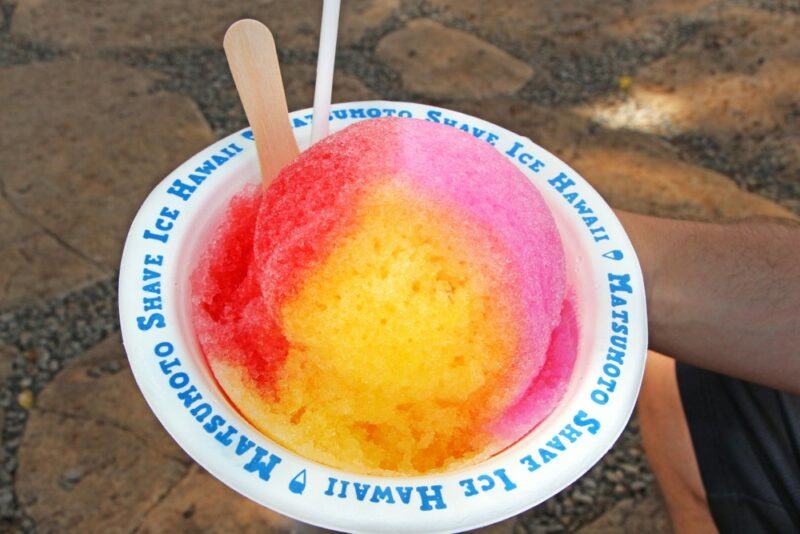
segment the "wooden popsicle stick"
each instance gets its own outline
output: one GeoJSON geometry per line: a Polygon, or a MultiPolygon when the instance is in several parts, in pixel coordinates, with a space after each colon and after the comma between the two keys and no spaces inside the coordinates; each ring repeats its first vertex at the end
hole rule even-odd
{"type": "Polygon", "coordinates": [[[227,31],[224,40],[224,48],[233,78],[247,117],[254,134],[264,188],[268,187],[279,171],[300,153],[289,120],[287,106],[274,39],[268,28],[260,22],[249,19],[243,19],[232,24],[227,31]]]}

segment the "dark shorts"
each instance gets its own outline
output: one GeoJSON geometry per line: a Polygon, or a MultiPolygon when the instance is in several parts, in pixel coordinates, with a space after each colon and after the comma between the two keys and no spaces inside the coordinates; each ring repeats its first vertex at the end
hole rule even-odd
{"type": "Polygon", "coordinates": [[[800,532],[800,397],[678,363],[676,372],[680,394],[712,515],[721,532],[800,532]]]}

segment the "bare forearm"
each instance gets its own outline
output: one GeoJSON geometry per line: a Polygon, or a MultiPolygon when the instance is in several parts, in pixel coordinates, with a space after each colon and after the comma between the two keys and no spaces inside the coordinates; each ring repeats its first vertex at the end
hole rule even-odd
{"type": "Polygon", "coordinates": [[[691,364],[791,392],[800,393],[800,226],[771,222],[746,222],[727,224],[715,224],[668,220],[619,212],[620,218],[630,236],[642,264],[647,292],[651,348],[691,364]]]}

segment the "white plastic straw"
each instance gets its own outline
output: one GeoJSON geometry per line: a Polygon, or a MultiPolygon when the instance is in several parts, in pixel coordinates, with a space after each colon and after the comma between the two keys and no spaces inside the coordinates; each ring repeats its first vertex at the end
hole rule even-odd
{"type": "Polygon", "coordinates": [[[340,0],[324,0],[320,36],[320,42],[317,66],[315,90],[314,96],[311,143],[315,143],[329,134],[329,120],[334,69],[335,53],[338,30],[338,23],[340,7],[340,0]]]}

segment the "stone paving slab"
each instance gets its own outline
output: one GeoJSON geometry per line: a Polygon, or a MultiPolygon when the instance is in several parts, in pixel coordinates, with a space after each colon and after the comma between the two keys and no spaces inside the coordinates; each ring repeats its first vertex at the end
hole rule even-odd
{"type": "Polygon", "coordinates": [[[500,49],[465,32],[452,29],[426,19],[417,19],[410,22],[403,28],[387,35],[377,45],[376,52],[378,57],[399,73],[404,87],[411,92],[431,97],[478,98],[513,93],[520,89],[533,74],[531,67],[500,49]]]}
{"type": "Polygon", "coordinates": [[[0,198],[0,233],[3,237],[0,241],[0,308],[29,299],[38,299],[76,287],[103,276],[105,270],[85,260],[82,255],[67,247],[52,233],[18,211],[4,198],[0,198]]]}
{"type": "Polygon", "coordinates": [[[667,25],[673,22],[687,23],[699,17],[706,6],[712,4],[713,0],[650,1],[628,2],[597,0],[564,3],[541,0],[521,2],[514,0],[498,0],[491,2],[480,0],[430,0],[431,4],[440,11],[441,17],[455,24],[467,24],[478,33],[494,40],[509,48],[515,48],[528,57],[538,58],[578,51],[583,54],[600,53],[603,48],[626,39],[641,39],[649,37],[651,41],[657,41],[667,25]]]}
{"type": "MultiPolygon", "coordinates": [[[[123,0],[104,0],[101,8],[95,0],[21,0],[13,18],[11,32],[17,38],[41,42],[60,49],[90,52],[106,49],[137,48],[160,49],[195,46],[219,48],[225,31],[230,24],[241,18],[254,18],[265,22],[272,29],[279,48],[311,52],[317,49],[322,0],[316,0],[229,0],[141,0],[134,2],[123,0]]],[[[340,41],[343,46],[349,46],[359,41],[367,30],[380,24],[399,6],[401,0],[355,0],[342,3],[340,41]]]]}
{"type": "Polygon", "coordinates": [[[227,533],[256,534],[289,533],[293,528],[293,522],[289,519],[248,500],[228,488],[197,466],[193,466],[188,473],[147,516],[140,526],[141,534],[170,533],[227,533]]]}
{"type": "Polygon", "coordinates": [[[192,100],[175,94],[151,91],[159,76],[106,61],[66,61],[17,66],[0,70],[0,131],[12,133],[0,138],[0,167],[4,169],[2,177],[2,201],[13,209],[2,209],[3,248],[0,294],[0,308],[27,298],[37,298],[64,291],[115,271],[131,219],[151,188],[177,165],[213,140],[212,132],[192,100]]]}
{"type": "Polygon", "coordinates": [[[184,476],[187,466],[177,462],[164,461],[161,455],[145,447],[133,444],[129,432],[93,421],[86,421],[64,418],[58,415],[35,413],[28,423],[19,456],[20,472],[16,488],[20,505],[43,532],[84,532],[133,531],[152,507],[156,506],[163,495],[184,476]]]}
{"type": "Polygon", "coordinates": [[[119,336],[115,335],[67,365],[63,371],[37,398],[28,420],[20,449],[16,489],[20,504],[44,532],[77,532],[132,531],[152,508],[188,473],[190,461],[157,422],[138,391],[125,361],[119,336]]]}
{"type": "Polygon", "coordinates": [[[570,164],[589,180],[612,206],[632,211],[670,217],[710,220],[739,219],[757,215],[792,218],[792,212],[756,195],[742,191],[725,176],[699,166],[677,160],[675,155],[665,151],[657,151],[657,145],[637,150],[635,136],[618,135],[597,139],[595,143],[583,145],[570,164]]]}

